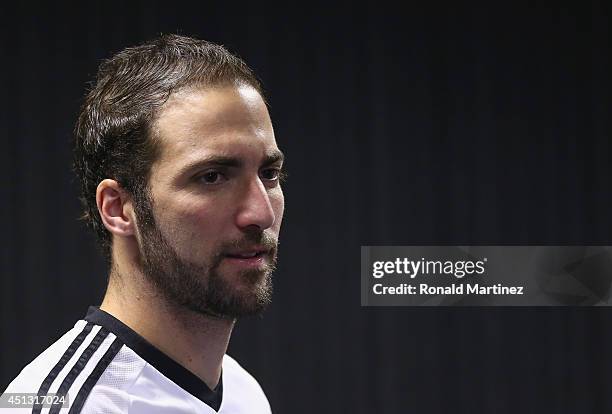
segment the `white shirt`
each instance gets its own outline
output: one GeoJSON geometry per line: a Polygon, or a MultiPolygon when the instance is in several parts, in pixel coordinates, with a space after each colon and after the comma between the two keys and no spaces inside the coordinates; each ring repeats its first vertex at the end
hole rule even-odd
{"type": "Polygon", "coordinates": [[[117,413],[142,414],[173,413],[270,414],[271,410],[266,397],[257,381],[232,358],[225,354],[222,364],[222,375],[217,387],[212,390],[199,378],[156,348],[116,318],[96,307],[90,307],[84,320],[79,320],[75,326],[24,368],[8,387],[4,393],[36,393],[40,396],[51,394],[64,394],[68,396],[67,408],[35,406],[21,409],[5,408],[0,411],[12,414],[25,413],[57,414],[96,413],[112,414],[117,413]]]}

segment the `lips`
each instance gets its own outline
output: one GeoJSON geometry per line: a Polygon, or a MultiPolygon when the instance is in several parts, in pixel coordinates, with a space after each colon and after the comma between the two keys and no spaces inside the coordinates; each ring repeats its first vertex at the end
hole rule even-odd
{"type": "Polygon", "coordinates": [[[243,252],[228,254],[226,256],[231,258],[244,259],[250,259],[262,256],[266,252],[262,251],[255,251],[251,252],[243,252]]]}
{"type": "Polygon", "coordinates": [[[253,270],[262,271],[268,266],[271,260],[269,256],[270,250],[250,250],[237,251],[226,254],[225,253],[224,262],[226,266],[230,266],[235,269],[246,270],[253,270]]]}
{"type": "Polygon", "coordinates": [[[225,256],[232,258],[243,259],[251,259],[263,256],[269,253],[271,251],[262,247],[257,246],[249,248],[237,250],[226,253],[225,256]]]}

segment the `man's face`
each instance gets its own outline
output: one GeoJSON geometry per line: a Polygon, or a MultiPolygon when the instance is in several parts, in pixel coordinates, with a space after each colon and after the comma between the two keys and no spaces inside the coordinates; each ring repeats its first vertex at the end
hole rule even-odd
{"type": "Polygon", "coordinates": [[[199,313],[230,318],[259,313],[270,302],[271,274],[276,260],[277,242],[284,209],[284,199],[279,180],[283,157],[277,147],[272,126],[266,106],[258,92],[246,85],[187,89],[172,95],[160,111],[153,133],[160,139],[160,157],[152,164],[147,198],[135,203],[138,225],[138,237],[143,271],[169,302],[199,313]]]}

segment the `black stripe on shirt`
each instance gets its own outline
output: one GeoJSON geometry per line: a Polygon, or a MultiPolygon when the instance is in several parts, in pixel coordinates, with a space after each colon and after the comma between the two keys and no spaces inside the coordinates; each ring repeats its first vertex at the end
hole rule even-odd
{"type": "MultiPolygon", "coordinates": [[[[70,388],[75,380],[85,367],[93,354],[99,347],[101,343],[105,340],[109,333],[109,331],[102,327],[98,332],[89,345],[83,352],[80,357],[66,376],[57,391],[58,396],[67,395],[70,388]]],[[[50,408],[49,414],[58,414],[63,405],[57,403],[50,408]]]]}
{"type": "Polygon", "coordinates": [[[89,376],[79,391],[76,398],[72,404],[68,414],[76,414],[80,412],[86,400],[94,386],[97,382],[102,374],[114,358],[124,344],[119,338],[116,338],[89,376]]]}
{"type": "Polygon", "coordinates": [[[96,307],[90,307],[85,318],[86,321],[105,327],[122,340],[125,345],[136,353],[140,357],[162,374],[183,389],[216,411],[219,411],[221,405],[223,394],[223,373],[222,373],[217,386],[211,390],[205,382],[177,362],[172,359],[147,341],[133,330],[115,317],[96,307]]]}
{"type": "MultiPolygon", "coordinates": [[[[71,358],[87,336],[91,331],[94,325],[93,323],[87,323],[82,330],[76,337],[69,346],[55,366],[51,370],[42,383],[37,393],[39,397],[46,396],[53,382],[71,358]]],[[[42,403],[33,405],[32,414],[40,414],[42,409],[42,403]]]]}

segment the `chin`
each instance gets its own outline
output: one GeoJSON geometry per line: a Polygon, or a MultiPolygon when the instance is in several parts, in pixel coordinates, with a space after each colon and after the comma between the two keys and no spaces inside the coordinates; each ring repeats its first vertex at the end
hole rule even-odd
{"type": "Polygon", "coordinates": [[[192,301],[186,306],[190,309],[206,315],[211,315],[227,319],[232,319],[260,314],[270,305],[272,293],[272,284],[270,272],[263,271],[241,272],[232,276],[219,274],[209,280],[207,288],[201,293],[200,300],[192,301]]]}

